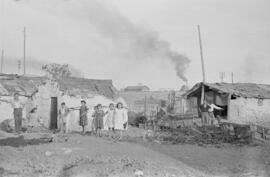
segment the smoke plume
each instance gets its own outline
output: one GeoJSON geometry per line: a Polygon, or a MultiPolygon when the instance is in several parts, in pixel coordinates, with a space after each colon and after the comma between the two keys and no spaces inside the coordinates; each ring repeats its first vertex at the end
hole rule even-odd
{"type": "MultiPolygon", "coordinates": [[[[57,0],[57,5],[58,9],[52,10],[53,6],[47,9],[49,13],[55,13],[55,15],[63,15],[69,18],[75,18],[75,20],[81,20],[89,24],[94,27],[98,34],[110,40],[113,44],[113,45],[118,47],[124,51],[125,59],[146,60],[163,59],[172,62],[177,76],[183,81],[187,81],[187,78],[185,76],[185,72],[190,62],[189,58],[172,49],[169,42],[161,39],[156,31],[148,29],[141,25],[137,25],[131,22],[130,20],[120,13],[118,9],[112,5],[105,4],[101,1],[95,0],[57,0]],[[61,12],[58,10],[61,9],[61,12]]],[[[19,3],[30,2],[29,0],[20,0],[19,3]]],[[[47,1],[38,0],[37,2],[45,4],[47,1]]],[[[50,1],[50,3],[56,3],[56,1],[50,1]]]]}

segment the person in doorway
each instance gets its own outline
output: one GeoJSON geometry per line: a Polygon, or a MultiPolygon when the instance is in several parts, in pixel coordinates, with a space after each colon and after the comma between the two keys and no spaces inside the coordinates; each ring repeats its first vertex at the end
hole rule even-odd
{"type": "Polygon", "coordinates": [[[113,103],[110,103],[109,108],[109,109],[106,113],[107,118],[105,124],[108,128],[109,133],[109,137],[112,137],[112,132],[114,132],[114,122],[115,108],[113,103]]]}
{"type": "Polygon", "coordinates": [[[215,119],[214,112],[215,108],[217,110],[223,110],[223,108],[221,108],[212,103],[211,104],[207,103],[209,108],[208,110],[209,114],[209,120],[210,118],[209,123],[210,121],[211,125],[213,125],[215,119]]]}
{"type": "Polygon", "coordinates": [[[95,132],[97,136],[101,137],[102,135],[101,136],[101,131],[103,128],[103,119],[105,115],[104,111],[102,110],[102,106],[103,105],[99,104],[98,103],[97,108],[94,114],[95,124],[95,131],[97,132],[95,132]]]}
{"type": "Polygon", "coordinates": [[[60,126],[60,132],[62,133],[66,133],[67,131],[67,118],[69,111],[69,110],[66,105],[64,101],[63,103],[62,101],[61,106],[58,113],[60,126]]]}
{"type": "Polygon", "coordinates": [[[209,106],[205,100],[201,106],[200,105],[201,118],[202,126],[204,126],[208,125],[209,121],[209,112],[208,112],[210,107],[209,106]]]}
{"type": "Polygon", "coordinates": [[[123,130],[127,129],[127,125],[128,121],[127,111],[123,108],[123,104],[120,102],[118,103],[117,103],[115,111],[114,120],[114,128],[118,133],[119,131],[119,140],[121,140],[123,135],[123,130]]]}
{"type": "Polygon", "coordinates": [[[34,127],[38,126],[38,122],[37,111],[37,107],[33,108],[29,113],[28,118],[28,125],[27,132],[30,133],[32,132],[34,127]]]}

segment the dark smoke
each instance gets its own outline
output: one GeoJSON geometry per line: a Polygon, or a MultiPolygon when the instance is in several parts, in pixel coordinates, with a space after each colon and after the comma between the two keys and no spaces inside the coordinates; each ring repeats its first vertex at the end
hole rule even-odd
{"type": "MultiPolygon", "coordinates": [[[[88,23],[93,26],[100,35],[106,37],[104,38],[110,39],[113,44],[123,50],[128,58],[132,58],[137,60],[154,59],[165,59],[170,61],[174,64],[174,68],[178,77],[184,81],[188,81],[184,74],[189,63],[190,63],[190,59],[176,51],[172,50],[169,42],[161,39],[156,31],[144,28],[142,25],[136,25],[122,15],[117,9],[112,6],[108,6],[103,4],[97,0],[68,0],[58,0],[57,2],[63,1],[63,3],[61,7],[63,11],[65,16],[69,18],[74,18],[78,21],[81,20],[88,23]]],[[[55,12],[56,15],[59,15],[58,12],[55,12]]],[[[40,0],[40,2],[46,2],[41,0],[40,0]]],[[[49,1],[54,3],[56,1],[49,1]]]]}
{"type": "Polygon", "coordinates": [[[111,38],[114,42],[118,44],[127,51],[129,57],[137,59],[156,59],[154,58],[168,59],[174,64],[174,68],[178,77],[184,81],[188,81],[184,74],[188,65],[190,62],[189,58],[171,49],[169,42],[161,39],[156,31],[144,28],[143,26],[136,25],[126,18],[115,9],[106,7],[100,3],[96,1],[91,1],[91,3],[85,4],[80,12],[80,18],[87,20],[91,24],[93,24],[100,33],[104,36],[111,38]]]}

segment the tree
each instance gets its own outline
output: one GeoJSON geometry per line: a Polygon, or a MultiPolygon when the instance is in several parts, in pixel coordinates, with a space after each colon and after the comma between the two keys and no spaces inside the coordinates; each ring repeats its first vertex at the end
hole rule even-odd
{"type": "Polygon", "coordinates": [[[42,70],[43,70],[51,75],[55,78],[58,78],[67,77],[71,76],[71,72],[69,68],[68,64],[61,64],[54,63],[50,64],[47,64],[42,66],[42,70]]]}

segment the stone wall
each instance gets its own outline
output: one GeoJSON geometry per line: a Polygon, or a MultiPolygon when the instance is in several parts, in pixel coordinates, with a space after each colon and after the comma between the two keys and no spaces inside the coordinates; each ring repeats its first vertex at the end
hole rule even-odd
{"type": "Polygon", "coordinates": [[[42,121],[45,127],[49,128],[50,126],[50,120],[51,102],[51,97],[57,97],[58,103],[58,107],[57,105],[58,109],[61,103],[61,94],[60,92],[57,84],[48,80],[45,85],[43,85],[39,86],[38,90],[39,90],[33,97],[34,104],[37,106],[37,114],[38,116],[42,121]]]}

